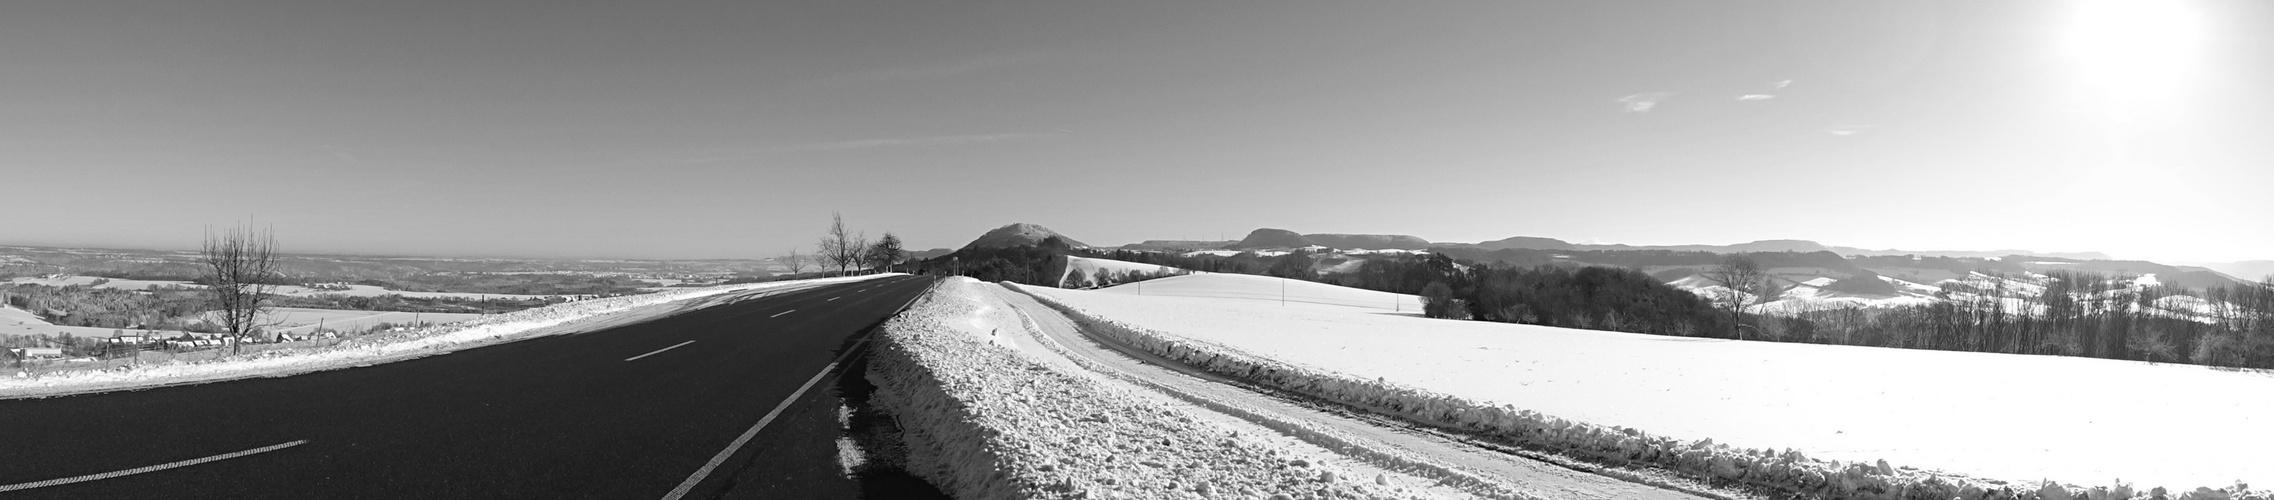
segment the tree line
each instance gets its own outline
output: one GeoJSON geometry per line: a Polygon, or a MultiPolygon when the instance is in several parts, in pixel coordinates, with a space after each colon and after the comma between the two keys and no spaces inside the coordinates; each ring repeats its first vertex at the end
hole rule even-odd
{"type": "Polygon", "coordinates": [[[1980,279],[1944,283],[1931,304],[1875,308],[1824,306],[1792,311],[1789,315],[1760,317],[1760,330],[1772,340],[1884,347],[2019,354],[2055,355],[2246,368],[2274,368],[2274,278],[2255,283],[2213,286],[2197,292],[2158,285],[2130,286],[2131,276],[2055,270],[2044,273],[2043,278],[2024,280],[2015,274],[1984,273],[1980,279]]]}
{"type": "MultiPolygon", "coordinates": [[[[814,253],[809,254],[795,248],[774,259],[785,267],[786,276],[771,279],[791,279],[806,274],[809,268],[829,276],[842,276],[856,273],[898,272],[909,255],[900,238],[888,231],[875,241],[869,240],[865,231],[857,231],[847,227],[841,214],[833,212],[830,224],[815,245],[814,253]],[[835,273],[826,272],[827,267],[835,267],[835,273]]],[[[728,283],[748,281],[736,280],[728,283]]]]}

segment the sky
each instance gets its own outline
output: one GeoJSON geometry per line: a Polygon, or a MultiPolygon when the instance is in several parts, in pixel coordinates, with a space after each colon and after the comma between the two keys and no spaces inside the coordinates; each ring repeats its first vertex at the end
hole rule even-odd
{"type": "Polygon", "coordinates": [[[2274,259],[2267,192],[2274,173],[2274,3],[2243,1],[1880,2],[1808,0],[1720,2],[1037,1],[521,2],[421,1],[89,1],[0,3],[0,244],[194,248],[207,228],[245,222],[272,228],[285,251],[365,254],[609,258],[759,258],[812,247],[834,212],[873,237],[891,231],[913,248],[958,247],[997,225],[1030,221],[1102,246],[1152,239],[1235,239],[1260,226],[1314,233],[1408,234],[1447,243],[1527,235],[1599,243],[1684,244],[1795,238],[1865,248],[2091,251],[2170,262],[2274,259]]]}

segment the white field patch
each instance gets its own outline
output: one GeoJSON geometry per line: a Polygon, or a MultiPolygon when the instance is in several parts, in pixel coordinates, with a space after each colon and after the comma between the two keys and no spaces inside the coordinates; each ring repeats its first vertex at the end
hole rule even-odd
{"type": "Polygon", "coordinates": [[[1056,283],[1064,283],[1069,275],[1080,276],[1076,279],[1088,286],[1094,286],[1096,282],[1094,278],[1099,269],[1112,274],[1150,274],[1190,272],[1179,268],[1159,265],[1138,263],[1116,260],[1067,256],[1068,262],[1065,274],[1060,275],[1056,283]]]}
{"type": "Polygon", "coordinates": [[[1093,314],[1201,345],[1214,345],[1319,370],[1605,426],[1620,426],[1681,440],[1707,440],[1736,447],[1801,451],[1811,458],[1920,467],[2029,483],[2042,478],[2079,484],[2125,483],[2187,490],[2243,482],[2274,485],[2274,424],[2274,397],[2274,375],[2097,359],[1753,342],[1643,335],[1496,323],[1428,319],[1367,308],[1290,301],[1236,300],[1192,295],[1239,296],[1254,286],[1229,275],[1180,276],[1187,296],[1028,288],[1093,314]]]}
{"type": "MultiPolygon", "coordinates": [[[[78,337],[111,337],[123,330],[129,334],[137,334],[145,330],[68,326],[55,325],[35,314],[12,306],[0,306],[0,335],[30,336],[41,335],[58,336],[69,334],[78,337]]],[[[166,331],[163,335],[173,335],[179,332],[166,331]]]]}
{"type": "Polygon", "coordinates": [[[391,295],[398,295],[408,298],[438,298],[479,300],[484,299],[524,299],[557,297],[553,295],[535,295],[455,292],[420,292],[391,290],[373,285],[346,284],[347,290],[328,290],[290,285],[276,287],[275,292],[280,295],[297,296],[338,295],[360,297],[373,297],[391,295]]]}
{"type": "Polygon", "coordinates": [[[1419,296],[1350,288],[1307,281],[1239,274],[1204,273],[1145,281],[1106,288],[1098,291],[1107,294],[1176,297],[1196,297],[1264,301],[1277,304],[1283,301],[1290,304],[1327,304],[1393,312],[1402,311],[1418,312],[1422,309],[1419,296]]]}
{"type": "Polygon", "coordinates": [[[733,285],[581,301],[494,315],[439,326],[355,338],[332,346],[267,350],[254,355],[190,362],[165,362],[45,373],[35,377],[22,372],[0,379],[0,398],[41,397],[259,377],[274,377],[398,361],[549,335],[587,331],[690,308],[709,306],[711,301],[728,301],[825,285],[899,275],[898,273],[733,285]]]}

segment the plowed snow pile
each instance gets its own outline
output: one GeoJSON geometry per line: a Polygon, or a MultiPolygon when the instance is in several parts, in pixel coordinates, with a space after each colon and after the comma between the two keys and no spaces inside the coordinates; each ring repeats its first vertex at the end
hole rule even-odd
{"type": "MultiPolygon", "coordinates": [[[[1710,340],[1426,318],[1374,309],[1319,304],[1129,293],[1128,285],[1095,291],[1024,288],[1165,356],[1272,385],[1478,429],[1500,429],[1528,441],[1584,450],[1588,454],[1656,462],[1725,477],[1799,485],[1839,494],[1841,481],[1915,488],[1938,470],[2012,481],[2013,490],[2036,493],[2041,478],[2070,484],[2163,486],[2182,491],[2244,483],[2274,484],[2274,383],[2274,375],[2110,360],[1710,340]]],[[[1170,278],[1190,294],[1238,297],[1253,293],[1255,277],[1211,274],[1170,278]]]]}
{"type": "Polygon", "coordinates": [[[1423,493],[1354,476],[1348,468],[1286,451],[1252,435],[1245,435],[1143,396],[1085,377],[1052,369],[1000,339],[1025,327],[1008,305],[976,288],[983,285],[967,278],[951,278],[884,326],[866,375],[879,388],[872,401],[899,420],[909,452],[908,470],[958,498],[1125,498],[1140,499],[1227,498],[1419,498],[1423,493]]]}
{"type": "Polygon", "coordinates": [[[34,377],[17,371],[0,377],[0,398],[49,396],[258,377],[281,376],[403,360],[576,330],[552,327],[641,308],[733,293],[777,293],[829,284],[899,275],[880,274],[859,276],[732,285],[580,301],[489,316],[422,329],[356,338],[333,346],[299,349],[280,349],[207,361],[161,363],[50,373],[34,377]]]}

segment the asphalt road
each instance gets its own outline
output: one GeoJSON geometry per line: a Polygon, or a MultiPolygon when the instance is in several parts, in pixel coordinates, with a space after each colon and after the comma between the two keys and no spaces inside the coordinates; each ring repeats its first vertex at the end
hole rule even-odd
{"type": "Polygon", "coordinates": [[[685,498],[919,498],[940,496],[921,481],[890,469],[847,475],[839,457],[842,438],[879,419],[858,408],[868,389],[860,377],[859,340],[933,282],[911,275],[834,285],[693,311],[588,333],[547,337],[396,363],[287,377],[42,399],[0,401],[0,498],[666,498],[680,488],[685,498]],[[28,489],[24,484],[92,475],[102,478],[28,489]],[[810,383],[812,388],[784,407],[784,401],[810,383]],[[748,440],[733,453],[721,453],[747,434],[748,440]],[[816,378],[840,358],[849,364],[816,378]],[[779,407],[776,418],[753,430],[779,407]]]}

